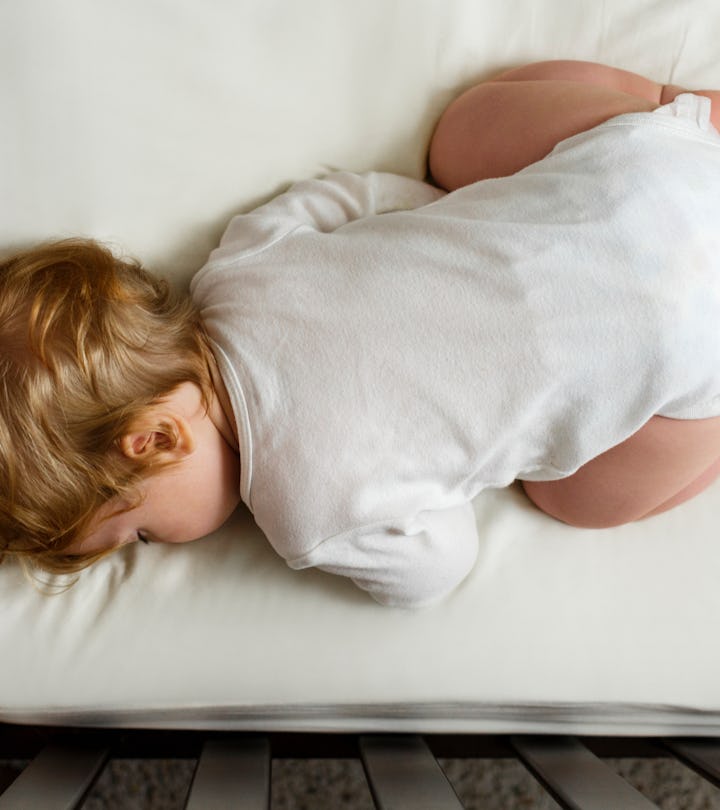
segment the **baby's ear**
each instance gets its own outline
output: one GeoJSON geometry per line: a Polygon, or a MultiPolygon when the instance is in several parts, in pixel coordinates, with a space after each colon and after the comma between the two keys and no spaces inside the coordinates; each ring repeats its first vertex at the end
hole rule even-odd
{"type": "Polygon", "coordinates": [[[149,427],[146,425],[138,426],[122,436],[118,442],[121,452],[130,459],[144,460],[164,454],[170,454],[179,458],[191,452],[194,448],[194,442],[189,424],[181,417],[174,416],[149,427]]]}

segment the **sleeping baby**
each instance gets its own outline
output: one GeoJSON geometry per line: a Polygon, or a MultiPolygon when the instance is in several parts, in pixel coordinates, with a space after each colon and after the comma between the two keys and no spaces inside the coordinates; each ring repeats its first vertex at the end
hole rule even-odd
{"type": "Polygon", "coordinates": [[[184,298],[136,264],[89,240],[66,240],[26,250],[0,263],[0,448],[0,550],[35,570],[75,572],[130,542],[182,543],[200,538],[222,525],[242,499],[278,554],[294,569],[314,567],[350,578],[384,605],[420,608],[445,598],[472,569],[479,545],[472,501],[480,491],[519,482],[532,503],[556,519],[578,527],[612,527],[669,509],[703,490],[720,472],[720,156],[718,92],[664,86],[621,70],[583,62],[544,62],[512,70],[466,91],[443,112],[428,151],[433,185],[391,174],[339,172],[297,184],[264,206],[234,218],[184,298]]]}

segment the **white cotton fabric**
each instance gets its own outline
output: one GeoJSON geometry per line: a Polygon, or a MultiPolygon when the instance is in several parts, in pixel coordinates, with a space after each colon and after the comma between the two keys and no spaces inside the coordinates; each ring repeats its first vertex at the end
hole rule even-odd
{"type": "Polygon", "coordinates": [[[503,487],[515,480],[558,480],[637,431],[654,414],[695,419],[720,414],[720,238],[720,138],[709,122],[709,99],[687,94],[654,113],[624,115],[560,144],[548,157],[511,177],[480,182],[443,197],[427,184],[391,175],[338,173],[302,183],[252,213],[236,217],[191,287],[215,347],[237,417],[243,469],[241,495],[270,541],[292,568],[316,567],[349,577],[386,605],[421,606],[443,597],[470,571],[477,553],[477,535],[470,500],[486,487],[503,487]]]}

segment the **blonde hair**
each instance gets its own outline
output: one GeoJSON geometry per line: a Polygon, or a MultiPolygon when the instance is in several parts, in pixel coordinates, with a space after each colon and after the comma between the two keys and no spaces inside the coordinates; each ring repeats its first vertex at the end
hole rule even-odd
{"type": "Polygon", "coordinates": [[[81,535],[100,505],[117,496],[138,503],[137,484],[152,468],[152,462],[126,458],[117,448],[117,442],[148,408],[185,381],[199,386],[206,406],[211,397],[210,352],[199,318],[188,296],[175,295],[168,284],[142,269],[137,262],[116,258],[109,249],[92,240],[72,239],[42,245],[0,261],[0,562],[6,554],[18,559],[27,572],[38,569],[53,573],[78,572],[109,552],[73,556],[64,551],[81,535]]]}

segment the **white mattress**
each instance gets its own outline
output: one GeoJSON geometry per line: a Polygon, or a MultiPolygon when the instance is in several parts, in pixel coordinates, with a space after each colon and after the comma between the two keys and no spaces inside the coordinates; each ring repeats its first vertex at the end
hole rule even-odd
{"type": "MultiPolygon", "coordinates": [[[[315,571],[291,572],[273,552],[242,509],[217,535],[185,547],[134,547],[95,566],[68,592],[51,598],[35,592],[13,565],[0,566],[0,721],[125,726],[284,730],[380,730],[710,735],[720,734],[720,660],[715,639],[720,610],[720,546],[717,535],[720,483],[689,504],[641,523],[605,531],[571,529],[535,511],[516,488],[483,493],[475,502],[482,545],[476,568],[455,594],[441,606],[416,612],[382,608],[348,582],[315,571]]],[[[546,58],[595,59],[693,88],[720,86],[716,57],[720,18],[714,0],[609,0],[603,2],[456,0],[337,0],[217,2],[126,0],[121,4],[91,0],[0,4],[0,102],[5,123],[0,132],[0,252],[53,236],[81,233],[112,241],[183,286],[205,258],[232,214],[257,204],[296,180],[333,168],[386,170],[423,177],[425,149],[435,121],[449,99],[474,82],[510,65],[546,58]]]]}

